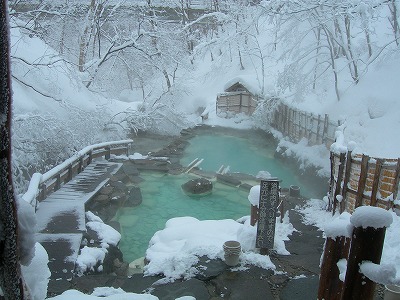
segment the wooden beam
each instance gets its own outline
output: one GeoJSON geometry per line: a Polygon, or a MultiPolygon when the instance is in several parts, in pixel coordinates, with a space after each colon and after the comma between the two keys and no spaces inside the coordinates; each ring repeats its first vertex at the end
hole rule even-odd
{"type": "Polygon", "coordinates": [[[341,153],[339,159],[339,163],[337,179],[336,181],[334,194],[332,214],[335,214],[338,201],[337,198],[338,195],[340,195],[342,183],[344,172],[346,156],[346,153],[341,153]]]}
{"type": "Polygon", "coordinates": [[[377,195],[379,187],[380,178],[382,166],[384,162],[384,160],[382,159],[376,159],[375,169],[373,181],[372,186],[371,197],[371,201],[370,205],[372,206],[376,206],[377,204],[377,195]]]}
{"type": "Polygon", "coordinates": [[[340,208],[339,212],[341,213],[344,212],[348,188],[349,180],[350,180],[352,161],[352,151],[348,151],[346,157],[346,162],[344,178],[343,185],[342,194],[342,201],[340,204],[340,208]]]}
{"type": "Polygon", "coordinates": [[[368,172],[368,168],[369,156],[363,154],[361,164],[360,179],[359,177],[358,186],[356,200],[355,204],[355,208],[356,208],[362,205],[362,200],[364,196],[364,192],[367,176],[368,172]]]}

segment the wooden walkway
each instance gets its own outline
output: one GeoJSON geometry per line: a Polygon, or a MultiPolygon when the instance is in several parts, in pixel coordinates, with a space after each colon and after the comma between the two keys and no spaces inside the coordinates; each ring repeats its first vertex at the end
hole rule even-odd
{"type": "Polygon", "coordinates": [[[80,173],[58,190],[51,194],[44,200],[40,202],[36,213],[38,229],[36,237],[46,250],[49,256],[49,266],[51,273],[51,279],[56,280],[64,279],[69,280],[72,278],[82,238],[83,232],[86,232],[85,219],[85,204],[92,199],[101,188],[109,181],[110,177],[118,171],[122,164],[109,162],[105,160],[101,160],[92,162],[80,173]]]}

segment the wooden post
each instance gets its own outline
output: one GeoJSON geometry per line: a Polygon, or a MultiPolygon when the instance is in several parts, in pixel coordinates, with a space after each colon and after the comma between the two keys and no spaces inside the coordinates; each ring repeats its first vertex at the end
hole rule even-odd
{"type": "MultiPolygon", "coordinates": [[[[359,227],[355,227],[353,231],[351,245],[347,268],[343,294],[343,299],[362,300],[372,300],[376,284],[360,272],[359,267],[363,261],[370,261],[376,264],[380,263],[386,229],[386,227],[377,228],[369,227],[364,228],[360,225],[359,227]]],[[[383,210],[383,209],[375,207],[375,209],[383,210]]],[[[352,218],[357,211],[354,212],[352,218]]]]}
{"type": "MultiPolygon", "coordinates": [[[[394,180],[393,197],[393,199],[397,199],[398,191],[400,176],[400,158],[397,159],[396,170],[394,180]]],[[[388,201],[388,205],[392,206],[390,207],[388,207],[388,209],[392,207],[393,207],[394,204],[393,201],[388,201]]]]}
{"type": "Polygon", "coordinates": [[[61,186],[61,175],[59,172],[56,176],[56,181],[55,185],[54,190],[55,191],[59,190],[61,186]]]}
{"type": "Polygon", "coordinates": [[[286,125],[285,123],[286,129],[286,135],[289,136],[290,132],[290,109],[286,104],[285,108],[286,106],[286,114],[285,119],[286,125]]]}
{"type": "Polygon", "coordinates": [[[68,168],[68,174],[65,182],[70,182],[68,181],[72,180],[73,175],[72,168],[72,164],[70,164],[68,168]]]}
{"type": "Polygon", "coordinates": [[[311,112],[309,119],[310,117],[310,122],[309,120],[310,125],[309,128],[310,126],[309,131],[309,135],[308,140],[309,138],[309,144],[311,145],[313,144],[312,140],[312,136],[314,124],[314,117],[312,113],[311,112]]]}
{"type": "Polygon", "coordinates": [[[250,220],[250,224],[251,226],[255,226],[256,222],[257,224],[258,218],[258,207],[255,205],[251,205],[251,211],[250,220]]]}
{"type": "Polygon", "coordinates": [[[372,206],[376,206],[377,202],[377,194],[379,187],[380,178],[382,166],[384,162],[384,160],[382,159],[376,159],[375,169],[373,181],[372,186],[371,197],[371,201],[370,205],[372,206]]]}
{"type": "Polygon", "coordinates": [[[239,102],[240,100],[239,105],[239,113],[243,112],[242,111],[242,93],[240,93],[239,97],[240,95],[240,99],[239,102]]]}
{"type": "Polygon", "coordinates": [[[77,172],[78,174],[82,172],[83,168],[83,158],[82,155],[79,159],[79,163],[78,165],[77,172]]]}
{"type": "Polygon", "coordinates": [[[129,156],[130,143],[126,145],[126,156],[129,156]]]}
{"type": "Polygon", "coordinates": [[[316,144],[320,143],[319,142],[320,136],[320,127],[321,117],[322,116],[318,115],[317,127],[316,140],[316,144]]]}
{"type": "Polygon", "coordinates": [[[342,196],[342,201],[340,204],[340,213],[342,213],[343,212],[345,208],[345,204],[348,187],[348,184],[350,179],[352,160],[352,151],[348,151],[346,157],[346,163],[344,179],[343,183],[342,196]]]}
{"type": "Polygon", "coordinates": [[[324,124],[322,136],[322,143],[325,143],[329,125],[329,118],[328,114],[325,114],[324,120],[324,124]]]}
{"type": "Polygon", "coordinates": [[[331,196],[333,196],[334,177],[334,172],[335,168],[334,159],[335,156],[333,152],[331,150],[330,155],[330,167],[331,173],[330,177],[329,192],[328,205],[327,210],[330,211],[332,210],[332,201],[331,196]]]}
{"type": "Polygon", "coordinates": [[[44,200],[47,196],[47,189],[46,184],[42,183],[40,186],[40,193],[39,197],[40,201],[44,200]]]}
{"type": "Polygon", "coordinates": [[[325,242],[323,258],[321,264],[321,271],[319,284],[318,295],[317,299],[342,300],[343,282],[339,278],[340,272],[338,268],[337,263],[339,260],[344,258],[347,259],[349,251],[350,245],[350,237],[341,236],[334,238],[328,237],[325,242]]]}
{"type": "Polygon", "coordinates": [[[89,158],[88,159],[88,166],[92,161],[92,157],[93,153],[91,149],[88,153],[89,158]]]}
{"type": "Polygon", "coordinates": [[[362,205],[362,201],[364,193],[365,186],[367,177],[368,169],[369,156],[363,154],[361,164],[360,178],[359,179],[358,185],[356,198],[355,207],[356,208],[362,205]]]}
{"type": "Polygon", "coordinates": [[[105,155],[105,159],[108,160],[110,159],[111,155],[111,148],[109,147],[105,147],[106,151],[107,151],[105,155]]]}
{"type": "Polygon", "coordinates": [[[336,211],[337,203],[338,203],[337,196],[340,195],[341,187],[342,186],[343,174],[344,166],[345,168],[346,153],[340,153],[340,155],[339,159],[340,163],[338,169],[338,173],[336,182],[335,187],[335,189],[333,197],[333,207],[332,214],[334,215],[336,211]]]}

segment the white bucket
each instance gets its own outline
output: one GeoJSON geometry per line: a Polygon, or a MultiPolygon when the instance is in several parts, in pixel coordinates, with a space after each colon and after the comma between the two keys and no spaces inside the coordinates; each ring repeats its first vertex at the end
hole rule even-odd
{"type": "Polygon", "coordinates": [[[234,266],[238,265],[241,251],[241,246],[239,242],[237,241],[226,241],[223,246],[224,252],[225,263],[229,266],[234,266]]]}
{"type": "Polygon", "coordinates": [[[396,285],[386,285],[385,287],[384,300],[400,300],[400,286],[396,285]]]}

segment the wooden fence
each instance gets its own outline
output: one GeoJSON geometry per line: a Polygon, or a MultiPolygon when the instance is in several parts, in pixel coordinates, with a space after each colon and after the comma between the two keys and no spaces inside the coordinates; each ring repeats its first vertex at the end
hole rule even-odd
{"type": "Polygon", "coordinates": [[[222,112],[231,112],[236,114],[239,113],[244,113],[247,115],[252,115],[256,108],[258,103],[258,99],[248,92],[242,91],[236,92],[230,92],[222,93],[217,96],[216,106],[216,110],[218,115],[222,112]]]}
{"type": "Polygon", "coordinates": [[[280,104],[275,111],[271,125],[295,142],[299,141],[303,138],[307,139],[309,145],[325,144],[328,149],[335,140],[335,133],[340,123],[339,121],[332,121],[327,114],[323,115],[316,115],[292,108],[284,104],[280,104]]]}
{"type": "Polygon", "coordinates": [[[340,213],[344,211],[352,213],[354,209],[360,206],[365,205],[377,206],[385,209],[400,208],[395,201],[398,194],[400,170],[400,158],[396,159],[391,159],[373,158],[366,155],[352,155],[351,150],[346,153],[337,153],[331,152],[331,173],[329,197],[329,207],[334,212],[338,209],[340,213]]]}
{"type": "Polygon", "coordinates": [[[134,141],[130,140],[123,140],[121,141],[108,142],[89,146],[79,151],[72,157],[63,162],[62,164],[58,165],[44,174],[36,173],[32,176],[27,192],[23,195],[23,199],[34,206],[36,206],[36,202],[44,200],[49,194],[59,189],[64,184],[70,181],[75,175],[80,173],[85,167],[91,163],[93,159],[104,156],[108,160],[112,154],[118,155],[119,154],[128,154],[130,144],[134,141]]]}

